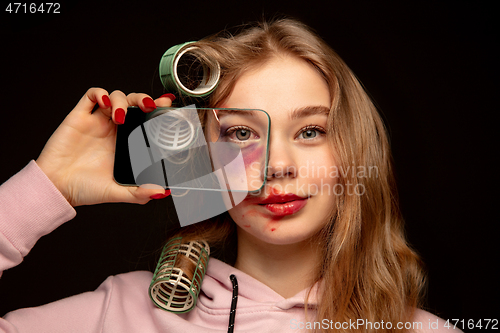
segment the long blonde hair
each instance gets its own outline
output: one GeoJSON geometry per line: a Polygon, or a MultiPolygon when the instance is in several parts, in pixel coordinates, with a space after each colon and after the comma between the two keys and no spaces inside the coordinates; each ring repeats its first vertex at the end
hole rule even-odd
{"type": "MultiPolygon", "coordinates": [[[[372,322],[393,322],[392,329],[376,329],[377,333],[396,331],[396,322],[410,322],[414,309],[420,306],[425,281],[420,258],[406,243],[393,173],[389,143],[384,125],[378,112],[356,77],[338,55],[322,40],[305,25],[293,19],[281,19],[272,22],[250,25],[234,36],[226,34],[212,36],[196,43],[221,64],[222,70],[221,82],[218,88],[210,97],[209,105],[215,107],[224,101],[230,94],[237,79],[246,71],[262,64],[276,55],[291,55],[304,60],[316,68],[328,84],[332,101],[329,115],[327,135],[340,170],[352,170],[339,173],[338,183],[346,187],[363,189],[362,195],[350,195],[346,192],[336,196],[336,207],[332,210],[329,222],[321,231],[317,239],[322,249],[322,261],[313,281],[322,281],[323,288],[317,308],[315,321],[327,320],[341,323],[362,319],[372,322]],[[362,176],[358,175],[359,170],[375,170],[375,174],[362,176]]],[[[183,228],[176,236],[204,239],[219,252],[218,256],[229,263],[234,263],[236,238],[235,227],[228,213],[213,219],[183,228]]],[[[372,331],[368,327],[362,326],[358,332],[372,331]]],[[[350,328],[333,331],[351,332],[350,328]]]]}

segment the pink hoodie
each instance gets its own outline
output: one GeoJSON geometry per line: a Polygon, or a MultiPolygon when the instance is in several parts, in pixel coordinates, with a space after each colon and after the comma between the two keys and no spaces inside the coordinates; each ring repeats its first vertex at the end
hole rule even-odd
{"type": "MultiPolygon", "coordinates": [[[[239,285],[234,332],[304,332],[311,326],[321,327],[343,325],[353,328],[356,324],[368,326],[365,322],[333,323],[325,320],[320,322],[304,318],[304,298],[305,290],[287,300],[259,281],[227,264],[212,258],[209,262],[208,269],[196,307],[187,314],[175,314],[156,308],[148,295],[148,288],[152,278],[152,272],[139,271],[108,277],[96,291],[81,294],[38,307],[13,311],[0,320],[0,332],[122,332],[177,332],[182,333],[227,332],[233,289],[229,276],[234,273],[239,285]]],[[[3,271],[19,264],[39,239],[76,215],[75,211],[33,161],[0,187],[0,277],[3,271]],[[36,193],[27,197],[24,193],[36,193]]],[[[447,332],[443,320],[423,310],[417,310],[413,322],[423,332],[447,332]]],[[[315,292],[308,302],[313,308],[308,313],[314,316],[315,292]]],[[[375,327],[383,323],[371,323],[375,327]]]]}

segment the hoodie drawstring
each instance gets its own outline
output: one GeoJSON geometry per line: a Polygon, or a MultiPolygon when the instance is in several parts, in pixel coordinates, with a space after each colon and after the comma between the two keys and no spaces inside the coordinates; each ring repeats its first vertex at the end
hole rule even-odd
{"type": "Polygon", "coordinates": [[[236,278],[235,275],[231,274],[230,277],[231,283],[232,281],[233,290],[231,306],[230,314],[229,319],[228,333],[233,333],[234,327],[234,322],[235,318],[236,310],[238,295],[238,283],[236,278]]]}

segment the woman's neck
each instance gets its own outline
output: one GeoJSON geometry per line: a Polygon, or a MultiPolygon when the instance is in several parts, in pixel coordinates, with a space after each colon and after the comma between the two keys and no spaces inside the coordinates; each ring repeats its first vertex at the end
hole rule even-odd
{"type": "Polygon", "coordinates": [[[284,245],[278,245],[266,243],[258,239],[237,227],[238,229],[238,254],[234,267],[253,277],[266,285],[285,298],[289,298],[312,285],[319,265],[319,257],[317,249],[308,241],[294,244],[284,245]]]}

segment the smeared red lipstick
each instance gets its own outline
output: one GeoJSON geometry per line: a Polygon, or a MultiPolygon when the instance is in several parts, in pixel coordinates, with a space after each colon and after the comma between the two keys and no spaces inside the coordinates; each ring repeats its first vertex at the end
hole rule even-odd
{"type": "Polygon", "coordinates": [[[265,199],[257,203],[260,204],[267,204],[282,203],[289,202],[297,200],[301,200],[308,199],[296,195],[294,194],[276,194],[272,193],[265,199]]]}
{"type": "Polygon", "coordinates": [[[261,206],[262,206],[272,213],[276,216],[282,216],[291,215],[296,213],[302,209],[307,203],[308,197],[304,198],[293,194],[282,194],[278,195],[273,193],[265,199],[256,203],[261,206]]]}

